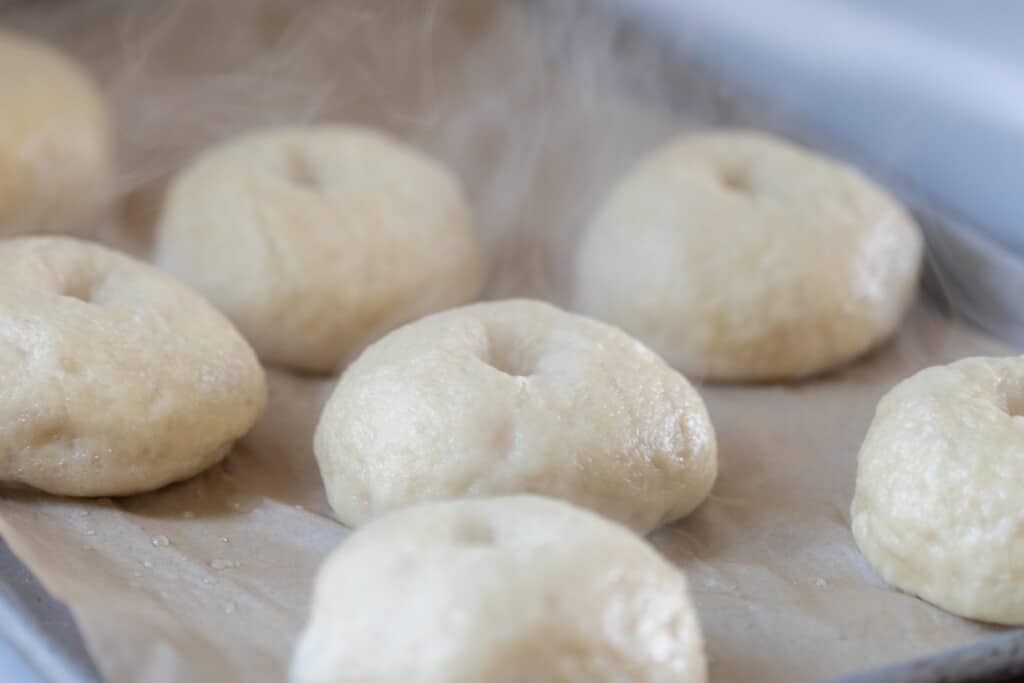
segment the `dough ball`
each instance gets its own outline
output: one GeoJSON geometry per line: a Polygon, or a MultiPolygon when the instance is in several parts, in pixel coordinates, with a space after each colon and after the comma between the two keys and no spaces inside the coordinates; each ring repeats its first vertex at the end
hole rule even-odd
{"type": "Polygon", "coordinates": [[[112,142],[108,110],[94,83],[77,65],[53,49],[31,39],[0,30],[0,237],[33,232],[67,232],[83,234],[92,230],[110,198],[112,189],[112,142]]]}
{"type": "Polygon", "coordinates": [[[262,411],[265,400],[265,379],[254,353],[233,327],[196,293],[148,265],[98,245],[69,239],[37,237],[0,241],[0,481],[20,483],[52,493],[81,496],[122,495],[150,490],[197,473],[224,457],[234,441],[248,431],[262,411]]]}
{"type": "Polygon", "coordinates": [[[925,370],[900,383],[881,400],[859,455],[855,497],[851,510],[853,534],[863,554],[887,582],[959,616],[1006,624],[1024,625],[1024,367],[1024,357],[1007,358],[973,358],[925,370]]]}
{"type": "Polygon", "coordinates": [[[687,380],[638,342],[613,327],[535,301],[513,300],[478,304],[433,315],[396,330],[366,350],[344,374],[325,407],[316,431],[314,447],[331,505],[342,522],[355,527],[384,512],[417,502],[464,497],[533,493],[567,499],[644,532],[689,514],[709,495],[718,469],[715,435],[703,401],[687,380]]]}
{"type": "Polygon", "coordinates": [[[453,175],[414,149],[374,131],[354,127],[324,126],[261,131],[230,141],[201,155],[171,186],[159,227],[156,259],[159,265],[201,291],[239,327],[265,361],[302,370],[329,371],[352,358],[368,343],[397,326],[431,312],[475,300],[482,285],[482,259],[463,192],[453,175]]]}
{"type": "Polygon", "coordinates": [[[749,132],[730,132],[688,137],[666,145],[634,169],[613,191],[584,235],[576,263],[576,305],[582,312],[618,325],[646,343],[685,373],[714,380],[745,381],[785,380],[810,375],[850,361],[887,338],[898,325],[915,292],[922,255],[922,239],[918,227],[896,201],[854,169],[766,135],[749,132]]]}
{"type": "Polygon", "coordinates": [[[358,531],[327,559],[317,579],[310,623],[300,641],[291,668],[294,683],[407,683],[521,683],[631,682],[636,683],[704,683],[707,674],[701,632],[682,572],[662,559],[651,546],[622,527],[571,505],[538,497],[514,497],[427,504],[393,513],[358,531]]]}

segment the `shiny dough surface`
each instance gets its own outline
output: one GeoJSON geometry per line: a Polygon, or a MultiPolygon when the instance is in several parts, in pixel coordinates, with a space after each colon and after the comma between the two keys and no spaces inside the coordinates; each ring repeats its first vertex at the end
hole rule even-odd
{"type": "Polygon", "coordinates": [[[650,545],[623,527],[563,502],[531,496],[425,504],[393,513],[360,529],[323,563],[316,582],[311,619],[296,649],[291,673],[293,683],[407,683],[514,683],[632,682],[637,683],[704,683],[707,675],[702,636],[682,572],[664,560],[650,545]]]}
{"type": "Polygon", "coordinates": [[[959,616],[1005,624],[1024,625],[1024,366],[1024,357],[971,358],[921,371],[896,386],[880,402],[859,456],[855,496],[851,511],[854,537],[863,554],[887,582],[959,616]]]}
{"type": "Polygon", "coordinates": [[[0,241],[0,481],[27,485],[52,493],[81,496],[111,496],[146,491],[194,475],[225,456],[233,442],[248,431],[262,411],[266,398],[265,376],[252,350],[226,319],[186,286],[148,265],[101,246],[68,238],[33,237],[0,241]]]}
{"type": "Polygon", "coordinates": [[[687,380],[644,346],[614,327],[533,300],[509,300],[472,305],[429,316],[396,330],[366,350],[344,375],[324,408],[313,443],[331,505],[343,523],[356,526],[383,512],[417,502],[460,497],[533,493],[562,498],[604,514],[642,532],[687,515],[708,496],[718,471],[715,434],[703,401],[687,380]]]}

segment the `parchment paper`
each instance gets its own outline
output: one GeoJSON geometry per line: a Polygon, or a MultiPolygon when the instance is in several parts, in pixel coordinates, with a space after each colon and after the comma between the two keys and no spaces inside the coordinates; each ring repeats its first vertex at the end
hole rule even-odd
{"type": "MultiPolygon", "coordinates": [[[[359,121],[387,128],[429,149],[459,172],[469,189],[493,263],[487,296],[533,295],[564,303],[567,265],[576,231],[609,184],[647,148],[696,122],[746,120],[744,109],[668,52],[606,14],[571,3],[260,2],[33,3],[4,8],[0,20],[62,44],[98,75],[117,109],[122,170],[116,211],[98,237],[144,256],[166,178],[198,149],[237,130],[270,123],[315,120],[359,121]]],[[[711,499],[689,519],[650,535],[660,550],[687,573],[698,604],[715,681],[814,681],[976,640],[994,629],[953,617],[884,586],[856,550],[848,526],[856,453],[880,394],[916,369],[966,356],[1008,351],[922,303],[893,342],[852,366],[813,381],[784,386],[702,386],[720,442],[721,474],[711,499]]],[[[81,501],[7,490],[0,495],[0,532],[52,593],[69,605],[100,671],[111,681],[272,681],[284,678],[292,646],[304,621],[316,567],[349,533],[330,516],[311,451],[312,428],[334,380],[269,370],[270,401],[264,418],[224,462],[196,478],[150,494],[115,500],[81,501]]]]}

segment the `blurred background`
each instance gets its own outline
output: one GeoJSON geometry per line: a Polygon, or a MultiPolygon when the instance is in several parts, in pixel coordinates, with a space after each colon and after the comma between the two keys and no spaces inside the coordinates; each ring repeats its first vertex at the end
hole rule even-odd
{"type": "Polygon", "coordinates": [[[1005,0],[978,4],[952,0],[888,2],[785,0],[754,4],[735,1],[623,0],[632,15],[692,59],[705,64],[720,81],[732,85],[757,102],[760,122],[855,163],[889,186],[915,209],[929,231],[932,263],[928,279],[932,294],[945,302],[953,313],[1018,344],[1024,340],[1017,294],[1022,284],[1019,261],[1024,254],[1024,40],[1024,5],[1005,0]]]}
{"type": "Polygon", "coordinates": [[[776,131],[858,165],[909,203],[927,227],[931,249],[927,288],[951,312],[1004,338],[1024,343],[1024,320],[1016,304],[1024,245],[1022,190],[1024,165],[1024,5],[1007,0],[978,3],[914,0],[899,3],[796,0],[751,3],[738,0],[524,0],[513,2],[454,0],[200,2],[196,0],[122,2],[115,0],[0,1],[2,23],[56,43],[84,63],[100,80],[118,115],[120,222],[134,227],[114,239],[133,238],[142,250],[167,177],[202,148],[240,130],[276,123],[343,119],[385,127],[424,147],[457,170],[476,199],[491,252],[510,255],[495,265],[489,293],[535,295],[563,301],[566,254],[573,237],[611,181],[648,149],[685,129],[710,125],[747,125],[776,131]]]}

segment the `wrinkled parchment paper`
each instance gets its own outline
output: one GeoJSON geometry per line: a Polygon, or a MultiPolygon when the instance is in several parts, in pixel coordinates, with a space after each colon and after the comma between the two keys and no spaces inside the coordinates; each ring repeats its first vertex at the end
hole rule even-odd
{"type": "MultiPolygon", "coordinates": [[[[430,150],[460,173],[478,210],[480,227],[493,261],[487,296],[532,295],[563,303],[573,237],[609,184],[644,151],[676,132],[707,121],[744,122],[750,114],[677,56],[606,14],[567,2],[202,2],[131,3],[87,1],[0,5],[0,21],[62,45],[96,73],[117,110],[121,165],[117,209],[97,237],[144,256],[166,178],[199,149],[238,130],[274,123],[341,120],[382,126],[430,150]]],[[[703,386],[720,442],[721,475],[710,500],[688,519],[650,535],[657,548],[687,573],[701,614],[713,681],[815,681],[977,640],[994,629],[959,619],[885,587],[854,547],[848,524],[857,450],[878,398],[898,380],[923,367],[966,356],[1006,350],[921,303],[893,342],[850,367],[824,377],[788,386],[703,386]]],[[[312,431],[333,380],[270,370],[270,402],[262,420],[224,462],[196,478],[150,494],[114,500],[79,501],[21,492],[0,492],[0,532],[52,593],[69,605],[99,670],[111,681],[282,681],[294,642],[303,624],[317,566],[349,533],[330,516],[312,454],[312,431]]]]}

